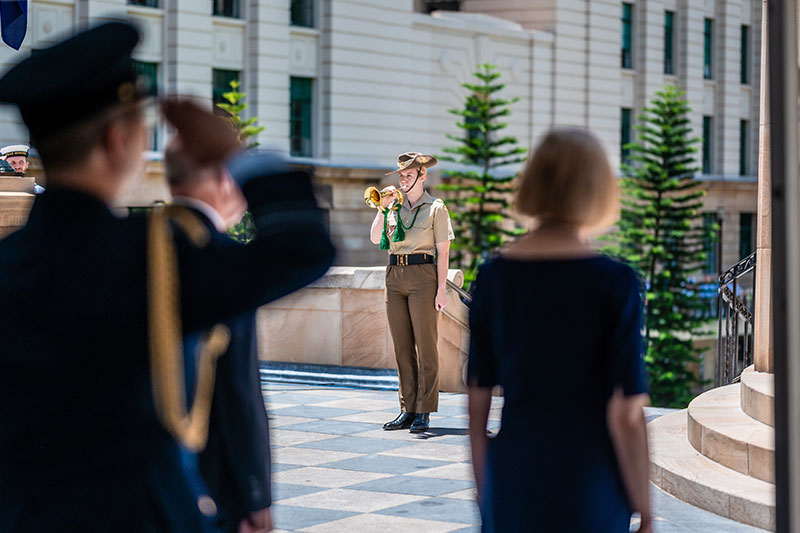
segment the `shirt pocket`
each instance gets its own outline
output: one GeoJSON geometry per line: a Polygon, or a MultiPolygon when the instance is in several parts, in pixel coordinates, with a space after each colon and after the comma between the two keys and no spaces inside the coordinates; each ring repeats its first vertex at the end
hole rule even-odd
{"type": "Polygon", "coordinates": [[[413,227],[416,229],[420,229],[425,231],[432,230],[433,226],[433,217],[428,217],[427,219],[419,220],[415,221],[413,227]]]}

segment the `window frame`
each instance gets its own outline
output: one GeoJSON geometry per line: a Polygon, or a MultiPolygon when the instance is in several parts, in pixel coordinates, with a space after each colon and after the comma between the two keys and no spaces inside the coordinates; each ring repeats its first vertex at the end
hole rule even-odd
{"type": "Polygon", "coordinates": [[[289,147],[290,155],[294,157],[301,157],[310,158],[314,156],[314,133],[313,128],[314,100],[315,78],[292,76],[290,77],[289,122],[289,147]],[[307,96],[304,98],[296,98],[296,94],[301,90],[299,87],[295,90],[296,84],[301,82],[309,84],[303,91],[307,96]],[[307,103],[306,111],[301,110],[298,117],[295,106],[304,102],[307,103]],[[300,143],[300,148],[295,150],[295,143],[298,139],[300,143]],[[298,135],[296,126],[299,122],[300,131],[298,135]],[[304,149],[304,142],[305,142],[308,150],[304,149]]]}
{"type": "Polygon", "coordinates": [[[244,85],[243,80],[243,71],[239,70],[227,69],[212,68],[212,103],[215,107],[220,103],[229,103],[222,98],[222,94],[231,90],[230,85],[230,81],[237,80],[240,84],[240,88],[244,85]],[[226,76],[226,81],[225,88],[221,90],[218,89],[218,80],[224,76],[226,76]],[[235,74],[235,76],[230,77],[231,74],[235,74]]]}
{"type": "Polygon", "coordinates": [[[745,119],[740,119],[740,124],[739,155],[740,159],[739,170],[740,176],[745,176],[749,175],[750,161],[749,153],[750,135],[750,128],[749,121],[745,119]]]}
{"type": "Polygon", "coordinates": [[[624,147],[633,140],[632,132],[633,130],[633,109],[622,107],[620,115],[620,164],[629,164],[630,160],[630,150],[624,147]]]}
{"type": "Polygon", "coordinates": [[[675,75],[675,53],[676,49],[675,45],[676,41],[675,37],[676,33],[675,29],[675,12],[670,10],[665,10],[664,23],[664,75],[675,75]]]}
{"type": "Polygon", "coordinates": [[[755,234],[756,216],[752,213],[748,212],[739,212],[739,258],[742,259],[750,255],[756,249],[755,234]],[[748,224],[744,224],[746,220],[748,224]]]}
{"type": "Polygon", "coordinates": [[[712,236],[707,236],[704,238],[703,251],[707,254],[703,265],[703,274],[708,275],[718,276],[721,270],[721,252],[720,248],[722,227],[723,222],[717,213],[713,212],[702,212],[703,227],[706,231],[715,224],[719,226],[712,236]]]}
{"type": "Polygon", "coordinates": [[[291,0],[290,5],[290,25],[294,27],[315,28],[316,26],[316,9],[315,0],[291,0]],[[296,20],[295,15],[296,11],[304,13],[305,18],[300,17],[296,20]]]}
{"type": "Polygon", "coordinates": [[[634,44],[635,40],[634,36],[635,30],[635,7],[633,3],[627,2],[622,2],[621,27],[621,68],[627,70],[634,70],[635,66],[635,60],[634,56],[635,48],[634,44]]]}
{"type": "Polygon", "coordinates": [[[702,139],[703,143],[702,150],[702,173],[708,175],[712,174],[714,169],[714,130],[714,124],[713,117],[704,115],[703,118],[703,135],[702,139]]]}
{"type": "Polygon", "coordinates": [[[704,44],[703,48],[704,52],[703,65],[703,78],[706,80],[711,80],[715,79],[714,74],[715,61],[714,52],[714,19],[706,17],[704,20],[704,25],[703,40],[704,44]]]}
{"type": "MultiPolygon", "coordinates": [[[[157,62],[149,61],[133,60],[134,67],[137,73],[137,77],[148,76],[151,71],[153,75],[149,78],[151,82],[147,84],[146,91],[147,95],[154,98],[158,97],[159,87],[160,70],[161,64],[157,62]]],[[[152,128],[148,133],[151,137],[149,144],[149,150],[155,151],[159,150],[162,135],[161,132],[162,121],[157,113],[152,128]]]]}
{"type": "Polygon", "coordinates": [[[750,60],[749,56],[750,52],[750,26],[742,24],[741,26],[740,41],[741,39],[740,48],[740,83],[743,85],[750,85],[750,60]]]}
{"type": "Polygon", "coordinates": [[[212,16],[236,19],[242,19],[242,11],[241,0],[212,0],[212,16]],[[227,9],[224,8],[229,1],[231,8],[231,14],[226,13],[227,9]],[[222,7],[222,9],[218,9],[218,7],[222,7]]]}

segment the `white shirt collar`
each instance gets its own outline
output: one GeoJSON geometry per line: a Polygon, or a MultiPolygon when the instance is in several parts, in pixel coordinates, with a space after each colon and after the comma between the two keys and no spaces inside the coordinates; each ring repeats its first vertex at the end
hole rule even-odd
{"type": "Polygon", "coordinates": [[[173,196],[173,204],[194,208],[202,213],[211,221],[214,226],[220,233],[224,233],[227,229],[227,226],[222,215],[210,205],[196,198],[176,195],[177,196],[173,196]]]}

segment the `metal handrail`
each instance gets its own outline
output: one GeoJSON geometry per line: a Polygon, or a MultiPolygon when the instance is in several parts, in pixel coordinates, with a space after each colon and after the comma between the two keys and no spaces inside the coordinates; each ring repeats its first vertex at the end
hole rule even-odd
{"type": "Polygon", "coordinates": [[[753,252],[731,267],[719,276],[719,284],[721,285],[729,283],[755,269],[756,261],[756,253],[753,252]]]}
{"type": "Polygon", "coordinates": [[[447,286],[453,289],[457,293],[467,306],[471,305],[472,298],[471,294],[463,289],[452,281],[448,279],[447,282],[447,286]]]}
{"type": "Polygon", "coordinates": [[[716,385],[720,386],[729,384],[738,381],[743,370],[752,363],[753,353],[753,335],[754,321],[753,310],[738,296],[739,280],[752,272],[755,276],[756,260],[756,254],[752,253],[719,275],[718,302],[719,315],[718,332],[718,355],[716,373],[716,385]]]}

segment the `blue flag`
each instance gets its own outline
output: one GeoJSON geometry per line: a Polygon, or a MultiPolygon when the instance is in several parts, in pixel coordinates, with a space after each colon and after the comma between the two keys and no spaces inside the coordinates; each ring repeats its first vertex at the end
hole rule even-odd
{"type": "Polygon", "coordinates": [[[28,0],[0,0],[0,29],[2,33],[2,40],[9,46],[19,51],[26,34],[27,26],[28,0]]]}

